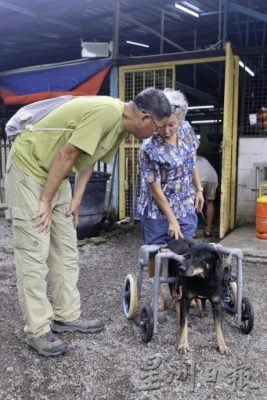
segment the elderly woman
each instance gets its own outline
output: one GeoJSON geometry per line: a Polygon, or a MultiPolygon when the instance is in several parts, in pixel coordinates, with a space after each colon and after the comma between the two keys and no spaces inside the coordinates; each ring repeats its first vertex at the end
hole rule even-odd
{"type": "MultiPolygon", "coordinates": [[[[141,217],[141,228],[145,244],[165,244],[172,238],[182,238],[191,239],[197,227],[197,218],[196,211],[201,212],[204,202],[201,184],[198,172],[196,168],[196,152],[199,142],[190,124],[184,120],[187,111],[188,103],[182,92],[169,89],[165,89],[165,93],[172,106],[172,114],[165,125],[150,138],[143,143],[141,147],[139,161],[141,181],[140,194],[138,201],[138,211],[141,217]]],[[[164,296],[162,290],[160,290],[158,305],[160,311],[164,311],[164,296]]],[[[154,259],[150,259],[148,271],[150,277],[154,277],[154,259]]]]}

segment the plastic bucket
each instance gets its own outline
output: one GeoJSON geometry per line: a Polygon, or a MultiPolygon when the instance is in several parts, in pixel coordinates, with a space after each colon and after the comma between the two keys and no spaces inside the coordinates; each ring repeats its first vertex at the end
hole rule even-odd
{"type": "Polygon", "coordinates": [[[256,204],[256,237],[262,239],[267,239],[267,196],[262,196],[257,199],[256,204]]]}
{"type": "MultiPolygon", "coordinates": [[[[107,181],[111,175],[105,172],[98,172],[94,171],[86,187],[81,204],[79,214],[79,221],[77,229],[77,235],[78,239],[82,239],[87,237],[98,236],[102,228],[104,216],[105,209],[106,187],[107,181]]],[[[75,177],[70,175],[69,179],[73,193],[75,177]]]]}

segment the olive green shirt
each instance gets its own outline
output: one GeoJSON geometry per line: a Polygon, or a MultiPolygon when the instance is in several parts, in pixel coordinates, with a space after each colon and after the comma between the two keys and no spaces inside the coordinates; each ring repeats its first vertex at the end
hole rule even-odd
{"type": "Polygon", "coordinates": [[[122,118],[124,103],[117,99],[105,96],[85,96],[81,97],[76,97],[52,111],[33,126],[34,131],[24,131],[18,135],[11,149],[11,155],[13,160],[24,172],[43,185],[46,181],[49,170],[60,149],[67,143],[69,143],[82,150],[82,154],[78,158],[73,168],[73,172],[79,172],[91,166],[97,161],[110,162],[124,136],[122,129],[122,118]]]}

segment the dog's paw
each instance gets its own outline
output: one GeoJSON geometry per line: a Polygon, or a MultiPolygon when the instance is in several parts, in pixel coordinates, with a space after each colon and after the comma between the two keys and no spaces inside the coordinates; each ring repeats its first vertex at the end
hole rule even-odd
{"type": "Polygon", "coordinates": [[[231,351],[225,344],[223,345],[218,346],[218,350],[221,355],[230,355],[231,353],[231,351]]]}
{"type": "Polygon", "coordinates": [[[183,354],[187,354],[188,351],[189,353],[189,348],[188,343],[180,343],[178,347],[178,351],[182,353],[183,354]]]}

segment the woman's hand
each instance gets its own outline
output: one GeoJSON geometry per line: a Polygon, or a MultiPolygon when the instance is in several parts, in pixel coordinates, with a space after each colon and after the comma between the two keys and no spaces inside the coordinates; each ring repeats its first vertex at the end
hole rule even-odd
{"type": "Polygon", "coordinates": [[[73,220],[74,228],[77,228],[79,220],[79,215],[80,203],[82,203],[78,200],[74,198],[73,198],[70,204],[70,206],[66,213],[66,217],[73,217],[73,220]]]}
{"type": "Polygon", "coordinates": [[[204,199],[203,192],[201,191],[196,191],[195,200],[195,208],[198,213],[200,213],[202,211],[204,204],[204,199]]]}
{"type": "Polygon", "coordinates": [[[174,221],[169,222],[168,233],[169,236],[175,239],[183,238],[184,237],[181,231],[179,223],[178,223],[177,220],[174,221]]]}
{"type": "Polygon", "coordinates": [[[51,202],[49,201],[40,200],[38,212],[34,215],[32,219],[34,223],[34,228],[36,228],[40,234],[43,232],[48,233],[50,229],[52,218],[52,209],[51,202]]]}

